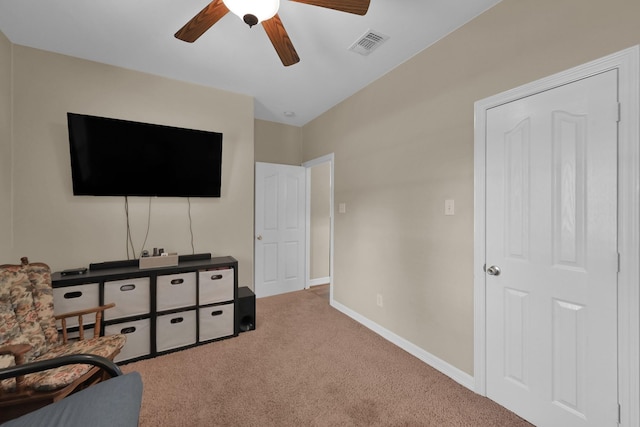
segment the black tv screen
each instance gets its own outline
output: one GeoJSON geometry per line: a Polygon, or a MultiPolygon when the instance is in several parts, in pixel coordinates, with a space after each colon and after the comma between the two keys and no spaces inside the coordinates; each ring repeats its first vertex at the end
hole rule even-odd
{"type": "Polygon", "coordinates": [[[115,196],[203,197],[220,197],[222,158],[222,133],[196,130],[71,113],[67,113],[71,161],[73,190],[74,195],[115,196]]]}

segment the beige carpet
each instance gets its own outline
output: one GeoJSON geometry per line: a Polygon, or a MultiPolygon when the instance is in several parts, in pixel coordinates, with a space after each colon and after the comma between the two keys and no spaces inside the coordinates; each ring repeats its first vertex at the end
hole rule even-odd
{"type": "Polygon", "coordinates": [[[237,337],[123,366],[123,371],[139,371],[145,383],[140,426],[465,426],[531,426],[517,416],[489,400],[475,394],[329,306],[324,298],[311,291],[301,291],[257,300],[256,330],[243,333],[237,337]]]}

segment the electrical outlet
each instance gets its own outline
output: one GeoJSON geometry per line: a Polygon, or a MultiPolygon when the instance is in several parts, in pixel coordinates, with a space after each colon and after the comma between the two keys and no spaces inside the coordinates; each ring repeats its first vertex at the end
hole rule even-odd
{"type": "Polygon", "coordinates": [[[383,307],[383,298],[381,294],[377,294],[377,306],[382,307],[383,307]]]}

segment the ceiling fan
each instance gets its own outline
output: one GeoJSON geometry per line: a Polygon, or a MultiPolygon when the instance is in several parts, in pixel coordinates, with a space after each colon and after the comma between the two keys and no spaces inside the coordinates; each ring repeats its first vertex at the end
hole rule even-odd
{"type": "MultiPolygon", "coordinates": [[[[187,42],[193,42],[230,11],[240,17],[249,27],[261,23],[284,66],[290,66],[300,61],[299,57],[287,33],[277,12],[279,7],[280,0],[213,0],[177,32],[174,37],[187,42]]],[[[290,0],[297,2],[336,10],[359,15],[366,15],[371,0],[290,0]]]]}

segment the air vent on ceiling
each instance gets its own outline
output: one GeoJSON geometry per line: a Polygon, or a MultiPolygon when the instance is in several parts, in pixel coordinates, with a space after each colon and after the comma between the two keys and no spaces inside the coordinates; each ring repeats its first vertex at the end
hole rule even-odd
{"type": "Polygon", "coordinates": [[[390,37],[378,32],[371,30],[367,30],[357,41],[353,43],[349,49],[350,50],[365,56],[368,55],[386,41],[390,37]]]}

